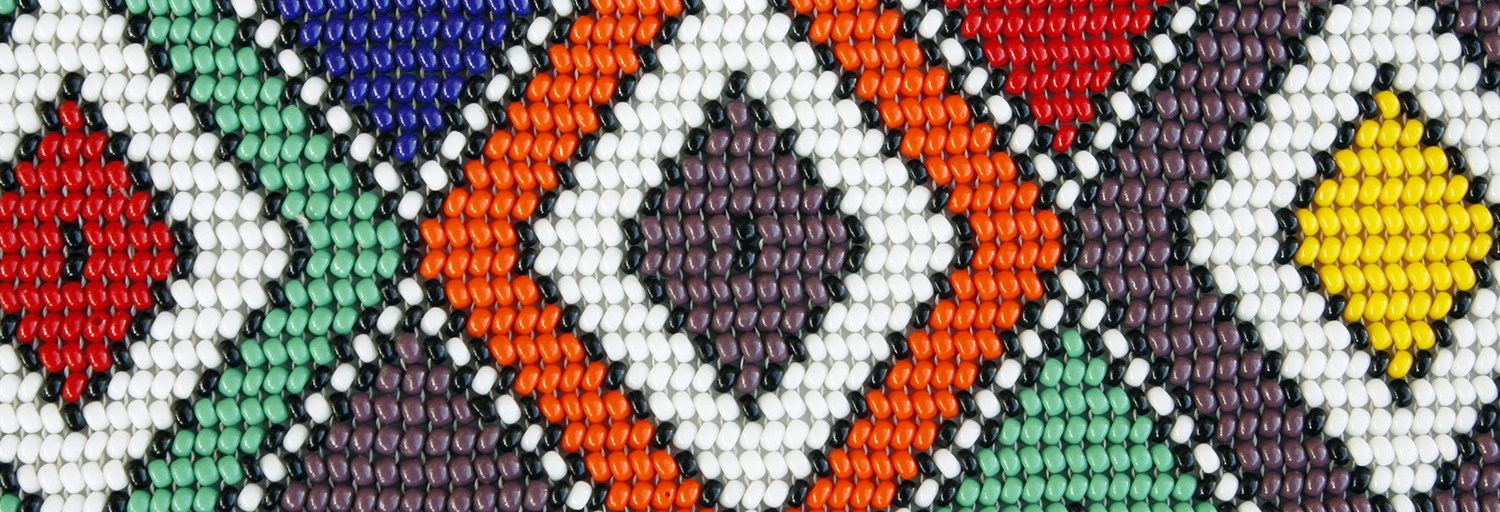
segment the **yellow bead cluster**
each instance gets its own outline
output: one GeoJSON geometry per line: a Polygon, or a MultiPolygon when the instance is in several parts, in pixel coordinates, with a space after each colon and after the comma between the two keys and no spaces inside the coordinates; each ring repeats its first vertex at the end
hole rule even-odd
{"type": "Polygon", "coordinates": [[[1386,374],[1394,378],[1404,377],[1411,368],[1416,350],[1431,349],[1436,339],[1427,322],[1443,318],[1453,307],[1453,292],[1473,288],[1477,279],[1469,263],[1486,257],[1494,241],[1488,233],[1495,223],[1484,206],[1463,204],[1470,182],[1463,176],[1450,176],[1447,155],[1437,147],[1420,147],[1425,125],[1415,120],[1399,121],[1401,110],[1397,96],[1387,91],[1375,95],[1383,121],[1366,120],[1357,130],[1352,148],[1340,150],[1333,156],[1340,175],[1322,182],[1309,208],[1296,212],[1304,239],[1295,257],[1297,264],[1314,266],[1328,294],[1349,294],[1342,320],[1365,322],[1373,349],[1393,352],[1386,374]]]}

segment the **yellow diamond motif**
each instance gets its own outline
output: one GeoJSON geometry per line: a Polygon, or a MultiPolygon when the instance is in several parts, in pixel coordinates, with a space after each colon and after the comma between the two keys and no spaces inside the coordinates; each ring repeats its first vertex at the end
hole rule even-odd
{"type": "Polygon", "coordinates": [[[1385,373],[1394,379],[1404,377],[1410,370],[1418,350],[1432,349],[1436,338],[1428,322],[1441,319],[1453,308],[1453,293],[1474,288],[1477,279],[1469,262],[1483,259],[1492,247],[1493,216],[1481,205],[1464,205],[1470,182],[1463,176],[1450,173],[1448,157],[1439,147],[1422,147],[1424,125],[1416,120],[1401,121],[1400,101],[1388,90],[1375,96],[1382,120],[1366,120],[1358,129],[1352,146],[1334,154],[1338,175],[1319,184],[1310,206],[1295,213],[1304,238],[1294,261],[1315,268],[1327,294],[1346,294],[1348,301],[1342,316],[1345,322],[1364,322],[1372,349],[1390,352],[1391,358],[1385,373]]]}

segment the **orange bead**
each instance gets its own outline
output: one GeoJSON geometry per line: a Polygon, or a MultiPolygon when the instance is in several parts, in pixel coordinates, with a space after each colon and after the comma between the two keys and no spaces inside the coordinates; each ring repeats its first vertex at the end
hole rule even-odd
{"type": "Polygon", "coordinates": [[[845,450],[834,450],[830,452],[828,460],[829,466],[833,474],[842,479],[847,478],[853,475],[853,469],[848,454],[845,450]]]}
{"type": "Polygon", "coordinates": [[[677,484],[669,480],[664,480],[657,483],[651,502],[651,507],[655,510],[664,510],[669,509],[673,506],[677,488],[677,484]]]}
{"type": "Polygon", "coordinates": [[[851,427],[850,432],[847,437],[846,444],[850,449],[860,449],[864,448],[873,427],[868,421],[860,420],[851,427]]]}
{"type": "Polygon", "coordinates": [[[900,421],[895,424],[894,432],[889,446],[900,452],[908,449],[916,433],[916,427],[915,423],[908,421],[900,421]]]}
{"type": "Polygon", "coordinates": [[[868,446],[873,450],[879,451],[885,449],[888,445],[894,432],[895,427],[892,423],[882,420],[873,424],[868,442],[868,446]]]}
{"type": "Polygon", "coordinates": [[[829,36],[839,42],[848,42],[855,29],[857,18],[852,13],[844,12],[833,18],[832,29],[829,36]]]}
{"type": "Polygon", "coordinates": [[[631,509],[639,511],[647,510],[654,492],[654,486],[650,483],[642,481],[636,483],[631,492],[629,505],[631,509]]]}
{"type": "Polygon", "coordinates": [[[671,479],[676,478],[679,474],[679,468],[675,459],[667,451],[652,451],[651,458],[651,463],[657,474],[663,479],[671,479]]]}
{"type": "MultiPolygon", "coordinates": [[[[606,508],[614,512],[619,512],[624,510],[629,502],[631,493],[631,488],[628,484],[616,481],[611,487],[606,496],[605,504],[606,508]]],[[[598,1],[608,1],[606,0],[595,0],[598,1]]]]}
{"type": "Polygon", "coordinates": [[[680,508],[692,507],[696,504],[701,492],[701,485],[695,480],[689,479],[683,481],[677,490],[674,505],[680,508]]]}
{"type": "Polygon", "coordinates": [[[807,508],[813,510],[822,509],[825,504],[830,497],[833,489],[833,483],[826,479],[819,479],[810,489],[805,500],[807,508]]]}
{"type": "Polygon", "coordinates": [[[833,31],[835,19],[834,15],[827,13],[823,13],[814,18],[809,28],[807,38],[814,43],[826,43],[833,31]]]}
{"type": "Polygon", "coordinates": [[[650,457],[643,451],[631,451],[628,456],[629,462],[632,470],[639,479],[644,480],[650,480],[655,478],[655,470],[651,463],[650,457]]]}

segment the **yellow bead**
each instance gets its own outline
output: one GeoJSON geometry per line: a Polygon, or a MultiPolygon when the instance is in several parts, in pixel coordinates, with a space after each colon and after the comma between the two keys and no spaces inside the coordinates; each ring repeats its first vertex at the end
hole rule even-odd
{"type": "Polygon", "coordinates": [[[1345,265],[1340,268],[1340,272],[1343,277],[1345,286],[1353,293],[1360,293],[1364,292],[1366,284],[1363,272],[1358,267],[1351,265],[1345,265]]]}
{"type": "Polygon", "coordinates": [[[1360,256],[1363,252],[1363,246],[1366,240],[1361,237],[1353,237],[1344,239],[1343,244],[1338,260],[1339,264],[1347,265],[1352,264],[1357,261],[1360,256]]]}
{"type": "Polygon", "coordinates": [[[1408,243],[1407,237],[1387,237],[1387,245],[1381,259],[1382,263],[1390,264],[1397,263],[1403,259],[1408,243]]]}
{"type": "Polygon", "coordinates": [[[1336,236],[1340,234],[1342,228],[1339,216],[1337,212],[1330,208],[1321,208],[1316,212],[1318,220],[1319,228],[1324,234],[1324,236],[1336,236]]]}
{"type": "Polygon", "coordinates": [[[1410,297],[1405,293],[1397,293],[1391,295],[1384,316],[1384,321],[1390,322],[1403,320],[1410,303],[1410,297]]]}
{"type": "Polygon", "coordinates": [[[1470,184],[1468,179],[1461,175],[1450,177],[1449,183],[1443,195],[1443,201],[1447,203],[1456,204],[1463,202],[1468,190],[1470,184]]]}
{"type": "Polygon", "coordinates": [[[1397,143],[1401,133],[1402,127],[1400,123],[1394,120],[1388,119],[1381,124],[1376,139],[1376,143],[1379,147],[1386,148],[1394,147],[1397,143]]]}
{"type": "Polygon", "coordinates": [[[1401,150],[1399,154],[1407,174],[1412,175],[1421,175],[1426,169],[1426,162],[1422,152],[1414,148],[1409,147],[1401,150]]]}
{"type": "Polygon", "coordinates": [[[1398,379],[1403,378],[1407,375],[1413,362],[1412,354],[1404,352],[1397,352],[1393,357],[1387,368],[1386,372],[1389,377],[1398,379]]]}
{"type": "Polygon", "coordinates": [[[1422,198],[1423,202],[1428,204],[1441,202],[1448,186],[1448,179],[1440,174],[1429,179],[1422,198]]]}
{"type": "Polygon", "coordinates": [[[1366,264],[1372,264],[1378,261],[1385,250],[1386,244],[1386,238],[1382,237],[1370,237],[1365,241],[1363,250],[1360,257],[1360,261],[1366,264]]]}
{"type": "Polygon", "coordinates": [[[1390,348],[1392,341],[1389,331],[1384,324],[1375,323],[1367,326],[1367,330],[1370,336],[1370,340],[1371,348],[1382,351],[1390,348]]]}
{"type": "Polygon", "coordinates": [[[1432,289],[1436,291],[1444,291],[1452,289],[1453,283],[1453,275],[1450,269],[1445,263],[1435,262],[1425,266],[1431,277],[1432,285],[1432,289]]]}
{"type": "Polygon", "coordinates": [[[1384,180],[1382,186],[1378,200],[1383,205],[1393,205],[1401,199],[1405,183],[1401,180],[1392,180],[1384,180]]]}
{"type": "Polygon", "coordinates": [[[1412,322],[1420,322],[1425,320],[1427,315],[1431,308],[1432,298],[1430,294],[1424,292],[1415,294],[1412,297],[1408,307],[1405,319],[1412,322]]]}
{"type": "Polygon", "coordinates": [[[1431,277],[1425,266],[1419,263],[1413,263],[1407,265],[1404,270],[1411,288],[1417,291],[1425,291],[1432,285],[1431,277]]]}
{"type": "Polygon", "coordinates": [[[1493,239],[1488,233],[1481,233],[1476,235],[1468,250],[1467,259],[1476,261],[1481,260],[1488,256],[1493,244],[1493,239]]]}
{"type": "MultiPolygon", "coordinates": [[[[1393,176],[1400,176],[1399,169],[1385,169],[1382,159],[1376,151],[1369,149],[1361,149],[1358,154],[1364,173],[1368,175],[1378,175],[1387,174],[1393,176]]],[[[1353,174],[1344,176],[1349,178],[1353,174]]]]}
{"type": "Polygon", "coordinates": [[[1427,249],[1424,256],[1424,260],[1430,262],[1439,262],[1445,260],[1451,240],[1446,234],[1440,232],[1431,236],[1427,249]]]}
{"type": "Polygon", "coordinates": [[[1406,230],[1405,225],[1404,218],[1399,209],[1393,206],[1384,206],[1380,209],[1380,213],[1387,232],[1391,235],[1400,235],[1406,230]]]}
{"type": "Polygon", "coordinates": [[[1372,205],[1379,199],[1384,183],[1382,180],[1372,177],[1367,177],[1359,186],[1357,201],[1362,205],[1372,205]]]}
{"type": "Polygon", "coordinates": [[[1350,297],[1343,313],[1343,318],[1346,323],[1359,322],[1363,315],[1367,302],[1367,298],[1362,294],[1355,294],[1350,297]]]}
{"type": "Polygon", "coordinates": [[[1385,274],[1378,265],[1365,265],[1361,269],[1365,279],[1366,283],[1373,292],[1385,292],[1388,287],[1388,282],[1385,274]]]}
{"type": "Polygon", "coordinates": [[[1398,321],[1387,323],[1392,336],[1393,345],[1396,349],[1404,351],[1411,346],[1411,334],[1409,324],[1405,322],[1398,321]]]}
{"type": "Polygon", "coordinates": [[[1321,244],[1318,238],[1305,238],[1294,257],[1295,261],[1301,266],[1311,265],[1316,259],[1319,254],[1321,244]]]}
{"type": "Polygon", "coordinates": [[[1369,206],[1363,206],[1358,211],[1360,221],[1366,231],[1371,235],[1380,235],[1384,230],[1384,223],[1378,210],[1369,206]]]}
{"type": "Polygon", "coordinates": [[[1413,234],[1417,234],[1426,233],[1428,229],[1426,216],[1421,210],[1414,206],[1404,206],[1401,210],[1403,220],[1409,232],[1413,234]]]}
{"type": "Polygon", "coordinates": [[[1343,180],[1339,185],[1333,202],[1339,206],[1346,207],[1353,205],[1359,194],[1360,186],[1359,180],[1343,180]]]}
{"type": "Polygon", "coordinates": [[[1389,305],[1389,299],[1385,294],[1377,293],[1369,296],[1361,316],[1365,322],[1376,322],[1382,320],[1389,305]]]}
{"type": "Polygon", "coordinates": [[[1452,305],[1452,296],[1448,293],[1443,292],[1435,294],[1432,309],[1428,317],[1431,320],[1438,320],[1443,318],[1451,311],[1452,305]]]}
{"type": "Polygon", "coordinates": [[[1334,180],[1325,180],[1318,187],[1313,198],[1313,204],[1324,207],[1331,206],[1334,202],[1339,193],[1340,183],[1334,180]]]}
{"type": "Polygon", "coordinates": [[[1351,176],[1360,173],[1362,164],[1357,154],[1353,151],[1348,149],[1338,151],[1335,155],[1335,161],[1342,175],[1347,176],[1351,176]]]}
{"type": "Polygon", "coordinates": [[[1421,235],[1414,235],[1409,238],[1405,253],[1402,259],[1407,263],[1423,261],[1429,242],[1428,237],[1421,235]]]}
{"type": "Polygon", "coordinates": [[[1297,211],[1296,216],[1304,236],[1309,237],[1316,236],[1319,232],[1319,226],[1317,217],[1314,213],[1306,209],[1301,209],[1297,211]]]}
{"type": "Polygon", "coordinates": [[[1408,120],[1401,131],[1399,142],[1400,146],[1411,147],[1419,144],[1425,132],[1425,128],[1421,122],[1414,120],[1408,120]]]}
{"type": "Polygon", "coordinates": [[[1475,204],[1467,207],[1468,214],[1473,226],[1474,230],[1480,232],[1487,232],[1494,228],[1494,219],[1491,213],[1483,205],[1475,204]]]}
{"type": "Polygon", "coordinates": [[[1451,227],[1454,232],[1466,232],[1470,230],[1471,226],[1471,219],[1468,210],[1460,204],[1454,203],[1449,203],[1443,208],[1448,219],[1451,227]]]}
{"type": "Polygon", "coordinates": [[[1328,238],[1323,240],[1321,249],[1318,254],[1317,261],[1322,264],[1326,265],[1335,263],[1341,254],[1343,239],[1339,238],[1328,238]]]}
{"type": "Polygon", "coordinates": [[[1440,149],[1436,147],[1429,147],[1422,151],[1427,164],[1426,166],[1428,171],[1434,174],[1439,174],[1447,172],[1449,163],[1446,154],[1440,149]]]}
{"type": "Polygon", "coordinates": [[[1393,264],[1385,266],[1384,270],[1387,280],[1390,284],[1390,288],[1396,291],[1403,291],[1407,289],[1408,283],[1408,279],[1402,267],[1398,265],[1393,264]]]}
{"type": "Polygon", "coordinates": [[[1364,230],[1358,214],[1353,208],[1343,207],[1337,210],[1337,213],[1341,228],[1347,235],[1352,236],[1358,235],[1364,230]]]}
{"type": "Polygon", "coordinates": [[[1381,124],[1372,120],[1366,120],[1361,124],[1356,133],[1354,141],[1355,146],[1361,148],[1370,148],[1374,146],[1379,135],[1381,124]]]}
{"type": "Polygon", "coordinates": [[[1452,236],[1449,248],[1445,258],[1448,261],[1460,261],[1465,259],[1473,240],[1467,232],[1459,232],[1452,236]]]}
{"type": "Polygon", "coordinates": [[[1328,293],[1333,294],[1341,293],[1345,289],[1342,273],[1338,267],[1331,265],[1325,265],[1320,267],[1318,272],[1324,286],[1328,293]]]}
{"type": "Polygon", "coordinates": [[[1423,209],[1423,213],[1428,225],[1428,229],[1433,232],[1442,232],[1446,231],[1449,225],[1449,220],[1445,209],[1438,204],[1428,204],[1423,209]]]}
{"type": "Polygon", "coordinates": [[[1394,93],[1389,91],[1381,91],[1375,95],[1377,106],[1385,119],[1391,119],[1395,118],[1401,114],[1401,106],[1400,101],[1394,93]]]}
{"type": "Polygon", "coordinates": [[[1415,205],[1420,203],[1427,187],[1427,180],[1414,176],[1406,179],[1401,198],[1401,203],[1408,206],[1415,205]]]}
{"type": "Polygon", "coordinates": [[[1422,322],[1414,322],[1410,324],[1412,333],[1413,343],[1418,349],[1423,350],[1431,349],[1435,345],[1436,337],[1429,324],[1422,322]]]}
{"type": "Polygon", "coordinates": [[[1466,291],[1472,289],[1476,283],[1476,276],[1472,266],[1469,262],[1463,261],[1457,261],[1449,263],[1448,268],[1452,271],[1453,275],[1454,286],[1459,290],[1466,291]]]}
{"type": "Polygon", "coordinates": [[[1382,166],[1390,176],[1399,176],[1407,174],[1416,174],[1416,170],[1408,169],[1400,153],[1390,148],[1382,148],[1376,153],[1380,156],[1382,166]]]}

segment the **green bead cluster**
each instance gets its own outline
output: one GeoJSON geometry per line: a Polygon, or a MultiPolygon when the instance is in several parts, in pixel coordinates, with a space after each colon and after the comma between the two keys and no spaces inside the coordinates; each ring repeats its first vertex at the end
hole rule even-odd
{"type": "Polygon", "coordinates": [[[1214,512],[1210,503],[1191,503],[1199,482],[1193,475],[1176,475],[1174,453],[1164,444],[1150,442],[1154,421],[1133,414],[1131,401],[1124,389],[1105,385],[1108,364],[1102,359],[1084,360],[1085,344],[1076,330],[1062,334],[1066,357],[1049,359],[1044,363],[1035,386],[1017,392],[1023,413],[1004,421],[994,448],[981,449],[975,453],[982,475],[960,482],[953,509],[944,508],[941,512],[1068,512],[1069,503],[1083,504],[1089,512],[1214,512]]]}

